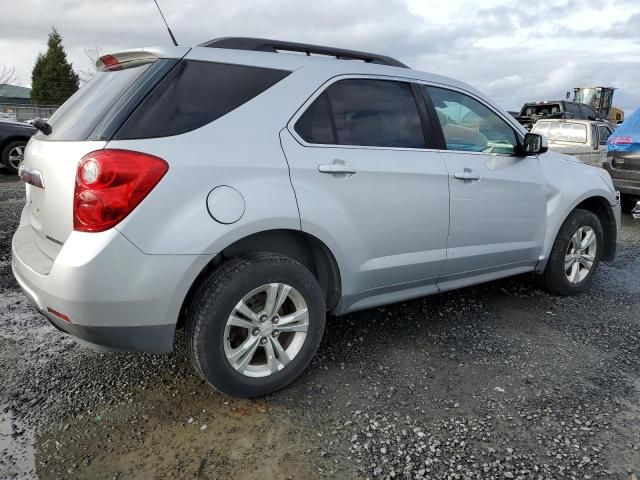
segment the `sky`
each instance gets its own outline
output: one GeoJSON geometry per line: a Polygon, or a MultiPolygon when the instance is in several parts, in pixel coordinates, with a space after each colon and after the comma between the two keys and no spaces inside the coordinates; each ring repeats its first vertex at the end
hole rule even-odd
{"type": "MultiPolygon", "coordinates": [[[[640,106],[640,0],[489,0],[479,1],[455,0],[437,1],[415,0],[158,0],[180,45],[193,45],[221,36],[256,36],[370,51],[393,56],[416,69],[448,76],[467,82],[490,96],[506,109],[518,110],[525,101],[561,99],[576,86],[600,85],[617,87],[613,103],[629,113],[640,106]]],[[[103,54],[116,49],[167,44],[170,39],[152,0],[0,0],[0,65],[14,66],[21,85],[30,86],[32,68],[38,53],[45,50],[48,33],[54,25],[61,35],[69,58],[76,70],[87,70],[91,66],[84,49],[97,47],[103,54]]]]}

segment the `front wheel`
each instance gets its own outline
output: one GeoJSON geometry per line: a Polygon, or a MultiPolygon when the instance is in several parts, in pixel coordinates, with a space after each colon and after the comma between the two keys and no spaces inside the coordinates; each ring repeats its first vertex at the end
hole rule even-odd
{"type": "Polygon", "coordinates": [[[578,294],[587,289],[599,264],[603,247],[603,232],[601,224],[598,218],[594,213],[576,208],[567,218],[560,229],[553,246],[546,268],[540,279],[543,287],[551,292],[566,296],[578,294]]]}
{"type": "Polygon", "coordinates": [[[187,310],[186,329],[187,348],[196,370],[202,378],[219,391],[233,396],[249,398],[262,396],[282,388],[299,376],[309,364],[321,340],[325,322],[325,305],[322,292],[314,276],[306,267],[292,259],[271,253],[257,253],[232,259],[222,265],[205,279],[187,310]]]}

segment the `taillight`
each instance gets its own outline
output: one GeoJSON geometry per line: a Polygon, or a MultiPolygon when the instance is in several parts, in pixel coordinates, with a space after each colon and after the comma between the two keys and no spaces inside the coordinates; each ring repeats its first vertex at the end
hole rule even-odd
{"type": "Polygon", "coordinates": [[[153,189],[168,170],[168,164],[160,158],[134,151],[109,149],[89,153],[82,158],[78,166],[75,185],[73,216],[74,216],[74,231],[99,232],[113,227],[126,217],[153,189]]]}
{"type": "Polygon", "coordinates": [[[611,136],[608,141],[609,144],[614,145],[623,145],[632,144],[633,140],[631,136],[611,136]]]}

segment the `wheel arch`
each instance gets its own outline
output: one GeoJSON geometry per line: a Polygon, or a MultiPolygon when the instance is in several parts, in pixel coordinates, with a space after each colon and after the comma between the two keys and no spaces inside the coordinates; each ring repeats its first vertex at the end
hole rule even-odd
{"type": "Polygon", "coordinates": [[[592,194],[576,200],[573,204],[559,219],[554,222],[553,231],[553,235],[548,237],[543,256],[536,267],[535,271],[540,274],[545,270],[551,250],[562,226],[571,213],[577,209],[581,209],[589,211],[595,214],[600,221],[603,229],[604,241],[602,260],[607,261],[612,261],[616,254],[618,230],[617,219],[610,202],[607,198],[597,193],[592,194]]]}
{"type": "Polygon", "coordinates": [[[25,143],[28,143],[30,136],[26,136],[16,135],[14,134],[7,137],[0,139],[0,153],[2,153],[5,147],[9,144],[15,141],[25,141],[25,143]]]}
{"type": "Polygon", "coordinates": [[[285,229],[278,229],[254,233],[235,241],[226,247],[212,259],[198,275],[187,292],[182,304],[177,324],[178,329],[183,326],[186,318],[186,311],[193,297],[206,276],[227,260],[247,253],[262,251],[277,253],[291,258],[305,265],[314,275],[318,281],[325,297],[327,311],[332,311],[338,303],[342,292],[340,270],[334,255],[324,242],[311,234],[297,230],[285,229]]]}
{"type": "Polygon", "coordinates": [[[590,211],[596,215],[600,221],[604,235],[604,247],[603,254],[601,258],[605,261],[611,261],[615,258],[617,242],[617,221],[614,213],[609,203],[604,197],[598,196],[592,196],[582,201],[572,210],[579,209],[590,211]]]}

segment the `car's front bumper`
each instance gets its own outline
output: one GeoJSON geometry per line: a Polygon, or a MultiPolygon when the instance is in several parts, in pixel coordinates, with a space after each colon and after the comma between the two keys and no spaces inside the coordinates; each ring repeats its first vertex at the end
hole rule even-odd
{"type": "Polygon", "coordinates": [[[172,350],[175,327],[183,301],[191,285],[211,257],[192,255],[145,255],[115,229],[100,233],[71,233],[55,260],[48,259],[36,245],[31,226],[27,223],[21,225],[14,236],[12,244],[12,267],[14,275],[23,290],[38,310],[56,327],[70,334],[83,343],[103,349],[121,351],[168,352],[172,350]],[[60,316],[52,311],[63,314],[69,321],[62,320],[60,316]]]}

